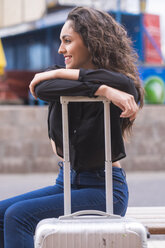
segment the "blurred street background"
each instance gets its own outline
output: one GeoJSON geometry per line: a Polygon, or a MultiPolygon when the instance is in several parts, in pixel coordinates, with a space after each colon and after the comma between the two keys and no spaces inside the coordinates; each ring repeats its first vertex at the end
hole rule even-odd
{"type": "Polygon", "coordinates": [[[48,138],[47,125],[47,103],[40,100],[34,100],[29,91],[29,84],[36,73],[44,70],[48,67],[54,64],[64,65],[64,61],[63,57],[57,53],[60,42],[59,37],[60,31],[71,8],[77,5],[83,5],[95,7],[106,11],[125,27],[133,42],[134,48],[138,54],[139,58],[139,63],[138,68],[142,83],[145,89],[145,104],[143,109],[139,113],[133,129],[133,136],[126,144],[127,157],[122,160],[122,166],[126,171],[130,194],[129,206],[165,206],[165,112],[165,1],[160,0],[58,0],[0,0],[0,200],[22,193],[42,187],[53,184],[57,175],[58,170],[57,166],[58,158],[54,155],[48,138]]]}

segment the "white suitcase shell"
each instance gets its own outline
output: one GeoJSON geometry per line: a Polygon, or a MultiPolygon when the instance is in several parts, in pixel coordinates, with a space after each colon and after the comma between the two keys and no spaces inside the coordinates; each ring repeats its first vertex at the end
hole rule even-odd
{"type": "Polygon", "coordinates": [[[46,219],[40,222],[37,229],[35,241],[35,248],[98,248],[147,248],[146,234],[146,230],[142,224],[130,219],[122,218],[117,218],[115,219],[111,217],[89,216],[80,217],[65,219],[55,219],[57,218],[46,219]]]}
{"type": "Polygon", "coordinates": [[[35,248],[109,248],[147,248],[147,233],[143,225],[135,220],[129,219],[115,215],[113,215],[112,167],[111,154],[110,131],[110,113],[109,102],[107,99],[100,97],[92,99],[85,97],[61,97],[62,108],[63,130],[64,161],[64,216],[57,218],[46,219],[39,222],[36,229],[35,238],[35,248]],[[67,106],[70,101],[72,102],[83,101],[101,101],[104,103],[105,143],[105,153],[106,191],[106,213],[99,211],[90,210],[82,211],[71,214],[70,172],[69,152],[68,131],[68,117],[67,106]]]}

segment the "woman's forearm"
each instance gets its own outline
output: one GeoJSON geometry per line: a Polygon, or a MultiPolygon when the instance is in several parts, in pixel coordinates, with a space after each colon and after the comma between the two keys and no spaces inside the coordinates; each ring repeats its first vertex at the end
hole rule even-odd
{"type": "Polygon", "coordinates": [[[72,80],[78,80],[79,76],[79,71],[81,70],[77,69],[59,69],[55,71],[55,78],[58,78],[72,80]]]}
{"type": "Polygon", "coordinates": [[[79,96],[93,96],[93,94],[100,96],[104,96],[111,101],[123,111],[120,117],[129,117],[131,120],[135,118],[137,110],[138,109],[133,96],[127,93],[121,91],[110,86],[100,83],[99,82],[100,86],[98,86],[98,82],[96,83],[79,81],[80,73],[80,69],[66,69],[62,68],[62,69],[53,70],[40,73],[36,74],[30,85],[30,89],[32,94],[35,98],[39,97],[41,99],[47,101],[54,101],[58,97],[62,95],[79,96]],[[42,85],[38,85],[41,81],[42,85]],[[35,86],[37,86],[36,88],[35,90],[35,86]]]}
{"type": "MultiPolygon", "coordinates": [[[[102,96],[107,97],[106,94],[107,94],[108,86],[104,85],[101,85],[95,93],[95,96],[102,96]]],[[[110,87],[109,86],[109,88],[110,88],[110,87]]],[[[110,100],[110,99],[109,98],[109,100],[110,100]]]]}
{"type": "Polygon", "coordinates": [[[39,84],[39,83],[47,80],[60,79],[74,80],[78,80],[79,76],[79,69],[67,69],[61,68],[63,69],[52,70],[39,73],[37,73],[31,82],[29,87],[32,94],[36,99],[35,89],[35,86],[39,84]]]}

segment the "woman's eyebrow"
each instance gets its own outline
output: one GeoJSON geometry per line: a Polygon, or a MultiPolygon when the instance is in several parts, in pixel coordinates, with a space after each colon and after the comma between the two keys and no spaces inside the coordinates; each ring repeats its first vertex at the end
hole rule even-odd
{"type": "Polygon", "coordinates": [[[60,38],[61,40],[66,38],[67,37],[71,37],[71,35],[66,35],[68,34],[64,35],[61,37],[60,38]]]}

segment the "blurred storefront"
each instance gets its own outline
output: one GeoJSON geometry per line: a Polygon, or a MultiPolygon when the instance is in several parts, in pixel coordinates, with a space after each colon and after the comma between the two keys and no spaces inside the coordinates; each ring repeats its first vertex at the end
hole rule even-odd
{"type": "MultiPolygon", "coordinates": [[[[28,92],[28,84],[37,71],[41,71],[53,64],[64,64],[63,56],[59,55],[57,51],[60,43],[59,37],[60,31],[69,11],[77,2],[77,0],[15,0],[13,5],[13,0],[0,0],[1,7],[0,10],[0,34],[3,44],[7,61],[6,76],[4,79],[9,91],[12,91],[22,103],[31,103],[28,92]],[[10,80],[14,76],[15,81],[10,80]]],[[[158,15],[145,14],[145,7],[146,1],[142,0],[139,6],[139,11],[126,12],[130,4],[130,0],[120,1],[115,1],[105,1],[104,9],[118,20],[124,25],[133,41],[134,47],[139,56],[139,71],[146,90],[146,103],[154,103],[160,104],[165,102],[165,68],[163,58],[161,51],[161,43],[160,20],[158,15]]],[[[92,1],[83,1],[83,5],[91,5],[97,7],[101,7],[102,0],[92,1]]]]}

